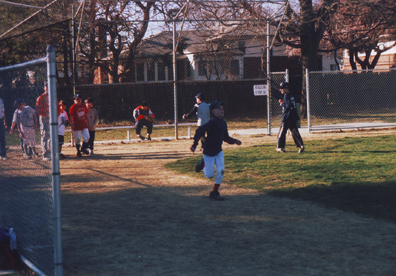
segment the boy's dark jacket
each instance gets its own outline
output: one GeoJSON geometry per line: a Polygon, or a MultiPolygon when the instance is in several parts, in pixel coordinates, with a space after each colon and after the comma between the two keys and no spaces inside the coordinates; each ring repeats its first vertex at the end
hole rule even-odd
{"type": "Polygon", "coordinates": [[[205,133],[207,133],[207,137],[205,139],[203,154],[210,156],[215,156],[222,151],[222,145],[223,141],[224,141],[230,144],[235,144],[237,140],[229,136],[226,122],[222,119],[215,116],[207,123],[197,128],[194,138],[194,142],[193,146],[196,147],[201,137],[205,136],[205,133]]]}

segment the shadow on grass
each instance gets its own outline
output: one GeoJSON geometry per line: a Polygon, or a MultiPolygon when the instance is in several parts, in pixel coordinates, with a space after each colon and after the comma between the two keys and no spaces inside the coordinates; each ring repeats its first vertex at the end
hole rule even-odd
{"type": "Polygon", "coordinates": [[[380,183],[335,183],[330,186],[322,185],[313,185],[302,188],[291,190],[274,190],[267,193],[270,195],[312,201],[328,207],[338,208],[338,209],[349,212],[353,212],[368,217],[390,221],[396,224],[396,202],[395,198],[396,192],[396,183],[392,182],[384,182],[380,183]]]}

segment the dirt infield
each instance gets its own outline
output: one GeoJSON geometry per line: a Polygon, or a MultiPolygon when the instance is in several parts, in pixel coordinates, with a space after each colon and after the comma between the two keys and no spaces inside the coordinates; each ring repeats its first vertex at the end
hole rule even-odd
{"type": "MultiPolygon", "coordinates": [[[[72,157],[61,161],[63,245],[64,275],[170,275],[174,276],[185,275],[338,275],[396,275],[396,224],[366,218],[334,209],[327,209],[308,202],[273,197],[249,190],[223,185],[221,191],[226,198],[225,202],[213,202],[207,198],[213,184],[213,180],[202,180],[168,171],[162,166],[168,162],[191,156],[189,149],[191,140],[152,142],[96,146],[96,155],[76,159],[72,148],[64,148],[63,153],[72,157]]],[[[307,147],[305,154],[309,154],[309,139],[331,138],[356,135],[368,136],[381,134],[376,132],[358,132],[353,134],[347,133],[304,135],[307,147]]],[[[275,143],[276,136],[255,137],[239,136],[245,146],[269,142],[275,143]]],[[[287,137],[288,147],[291,147],[291,137],[287,137]]],[[[225,150],[235,146],[224,145],[225,150]]]]}

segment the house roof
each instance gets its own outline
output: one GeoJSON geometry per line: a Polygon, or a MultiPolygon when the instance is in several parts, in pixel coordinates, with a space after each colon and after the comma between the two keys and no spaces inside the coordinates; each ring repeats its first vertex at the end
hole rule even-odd
{"type": "MultiPolygon", "coordinates": [[[[210,31],[206,30],[183,30],[181,33],[181,37],[179,39],[179,32],[176,33],[176,37],[183,45],[182,47],[184,55],[193,54],[197,56],[215,52],[220,53],[220,51],[231,53],[234,55],[243,55],[242,51],[236,46],[234,42],[258,39],[262,39],[266,37],[266,27],[263,26],[259,28],[258,26],[249,27],[239,24],[235,24],[228,27],[220,27],[219,29],[210,31]]],[[[162,31],[143,40],[136,51],[135,58],[145,59],[167,54],[172,55],[173,31],[162,31]]],[[[271,34],[274,35],[277,27],[271,26],[271,34]]]]}

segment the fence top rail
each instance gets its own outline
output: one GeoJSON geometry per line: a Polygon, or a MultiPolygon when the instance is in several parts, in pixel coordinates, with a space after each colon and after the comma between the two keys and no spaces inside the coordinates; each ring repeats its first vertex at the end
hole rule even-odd
{"type": "Polygon", "coordinates": [[[26,62],[14,65],[12,65],[4,67],[0,67],[0,72],[1,72],[9,70],[17,70],[26,67],[38,65],[47,62],[47,57],[45,57],[31,61],[26,62]]]}
{"type": "MultiPolygon", "coordinates": [[[[97,127],[96,130],[103,130],[120,129],[131,129],[135,128],[135,125],[128,125],[126,126],[107,127],[97,127]]],[[[174,124],[160,124],[156,125],[153,125],[153,127],[173,127],[176,125],[174,124]]],[[[179,123],[178,126],[196,126],[196,123],[179,123]]],[[[69,128],[67,129],[64,130],[66,131],[71,131],[71,129],[69,128]]]]}

